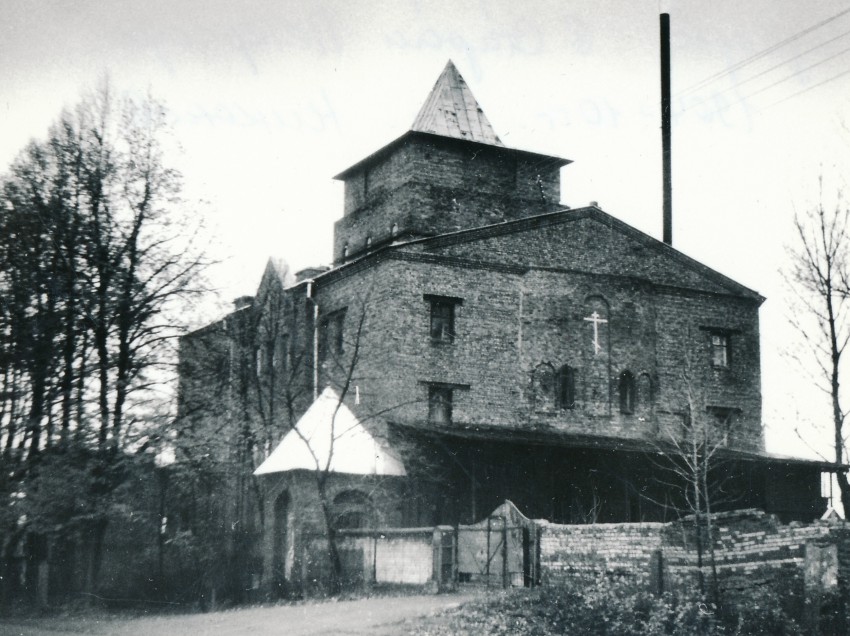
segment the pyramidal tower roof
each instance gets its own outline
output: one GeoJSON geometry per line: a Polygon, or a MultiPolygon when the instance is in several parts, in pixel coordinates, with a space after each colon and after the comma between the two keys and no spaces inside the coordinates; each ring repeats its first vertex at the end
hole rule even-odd
{"type": "Polygon", "coordinates": [[[463,78],[451,60],[449,60],[416,118],[411,128],[412,131],[431,133],[444,136],[500,146],[504,146],[463,78]]]}

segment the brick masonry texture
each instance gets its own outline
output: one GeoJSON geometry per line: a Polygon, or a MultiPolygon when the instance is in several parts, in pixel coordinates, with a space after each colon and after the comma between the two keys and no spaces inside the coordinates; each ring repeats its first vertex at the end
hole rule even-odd
{"type": "Polygon", "coordinates": [[[398,233],[413,236],[429,236],[543,213],[557,208],[560,195],[560,160],[541,161],[542,157],[509,149],[455,140],[433,135],[410,133],[388,155],[367,163],[345,178],[345,216],[336,223],[334,245],[334,261],[343,261],[343,249],[347,244],[349,258],[366,250],[366,238],[370,236],[374,244],[391,239],[394,224],[398,233]]]}
{"type": "MultiPolygon", "coordinates": [[[[713,515],[713,539],[720,591],[729,603],[748,591],[770,589],[778,594],[795,615],[800,616],[808,588],[817,587],[820,593],[843,590],[846,595],[850,581],[850,533],[844,523],[829,522],[780,524],[775,517],[756,509],[713,515]],[[807,580],[806,568],[811,567],[813,547],[832,546],[837,548],[837,580],[833,589],[828,582],[807,580]]],[[[669,523],[562,525],[540,522],[540,562],[543,580],[552,583],[573,579],[593,578],[603,575],[624,578],[635,583],[669,591],[696,589],[698,555],[693,519],[680,522],[669,523]]],[[[706,577],[710,573],[709,550],[706,544],[703,556],[706,577]]]]}
{"type": "Polygon", "coordinates": [[[601,574],[634,577],[641,581],[648,581],[654,554],[661,549],[665,523],[621,524],[561,525],[540,522],[540,563],[542,578],[548,583],[559,583],[574,578],[595,577],[601,574]]]}
{"type": "MultiPolygon", "coordinates": [[[[414,502],[415,478],[376,483],[341,474],[331,476],[330,498],[351,488],[369,493],[381,525],[455,524],[481,514],[480,504],[505,500],[507,487],[496,478],[475,490],[476,475],[493,475],[511,452],[526,454],[513,462],[533,495],[517,491],[516,504],[552,512],[554,520],[578,520],[582,509],[602,492],[604,520],[663,519],[664,511],[646,512],[624,483],[637,488],[653,471],[647,456],[663,442],[686,435],[686,422],[711,421],[711,411],[732,417],[722,443],[750,462],[732,478],[751,506],[763,503],[786,518],[811,520],[819,514],[818,466],[766,461],[761,422],[759,318],[760,295],[593,207],[570,210],[559,205],[561,159],[412,130],[339,176],[345,183],[344,214],[334,227],[334,268],[293,284],[268,267],[253,303],[181,341],[181,414],[196,430],[211,429],[225,447],[236,436],[253,396],[248,380],[255,374],[276,415],[264,429],[263,452],[269,452],[327,384],[346,392],[346,404],[378,440],[400,444],[399,430],[438,433],[459,466],[443,465],[442,486],[414,502]],[[431,297],[454,297],[454,338],[432,341],[430,329],[431,297]],[[429,422],[429,386],[451,388],[451,422],[429,422]],[[711,335],[722,335],[728,344],[728,365],[713,365],[711,335]],[[557,396],[555,377],[573,378],[568,404],[557,396]],[[221,422],[230,422],[229,433],[218,434],[221,422]],[[204,363],[219,375],[204,375],[204,363]]],[[[285,576],[304,581],[321,580],[326,563],[299,555],[321,552],[322,525],[314,479],[298,471],[263,478],[265,520],[263,553],[266,575],[281,564],[275,528],[286,528],[285,576]],[[284,494],[288,498],[287,519],[274,526],[271,512],[284,494]]],[[[568,554],[601,557],[612,570],[646,572],[657,549],[668,550],[669,572],[685,566],[691,552],[678,553],[662,525],[565,527],[543,526],[549,576],[585,566],[568,554]]],[[[387,554],[406,554],[406,546],[388,543],[387,554]]],[[[784,564],[799,557],[789,540],[784,564]]],[[[355,545],[347,558],[367,557],[355,545]]]]}
{"type": "Polygon", "coordinates": [[[654,266],[664,284],[656,284],[651,271],[641,274],[628,268],[632,263],[612,264],[620,254],[633,252],[620,235],[605,250],[607,267],[630,275],[583,271],[579,247],[569,242],[576,229],[569,223],[547,228],[544,238],[538,230],[502,238],[505,246],[481,248],[476,242],[455,247],[456,256],[481,258],[473,264],[451,261],[384,260],[364,270],[321,286],[319,300],[326,314],[347,306],[347,341],[355,340],[356,313],[366,311],[361,340],[360,380],[361,412],[371,407],[395,421],[415,423],[427,420],[427,383],[442,382],[470,388],[454,391],[454,422],[461,425],[543,427],[588,434],[643,438],[667,434],[666,427],[681,426],[681,411],[686,407],[682,372],[699,378],[701,397],[706,405],[736,409],[737,415],[729,445],[746,450],[762,451],[761,410],[757,301],[727,293],[717,282],[697,272],[665,273],[676,269],[670,261],[659,257],[654,266]],[[575,409],[541,409],[534,403],[533,370],[546,362],[556,369],[567,363],[577,370],[577,400],[575,409]],[[452,343],[432,344],[429,335],[429,306],[425,294],[461,297],[455,316],[456,335],[452,343]],[[633,413],[620,413],[617,379],[627,369],[637,378],[645,377],[647,386],[633,413]],[[713,369],[709,350],[711,327],[730,332],[730,367],[713,369]],[[592,327],[585,319],[596,309],[609,322],[600,329],[601,351],[597,354],[591,344],[592,327]],[[562,242],[573,257],[555,258],[545,250],[545,244],[562,242]],[[524,263],[524,273],[504,272],[494,265],[506,262],[524,263]]]}

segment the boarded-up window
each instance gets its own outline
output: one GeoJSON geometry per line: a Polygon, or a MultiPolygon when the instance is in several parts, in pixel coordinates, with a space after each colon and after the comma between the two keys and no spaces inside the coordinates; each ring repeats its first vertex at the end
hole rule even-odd
{"type": "Polygon", "coordinates": [[[452,422],[452,410],[453,392],[450,387],[435,385],[430,385],[428,389],[428,418],[431,423],[448,424],[452,422]]]}
{"type": "Polygon", "coordinates": [[[554,409],[555,401],[555,374],[553,366],[548,363],[541,363],[532,371],[532,400],[534,411],[546,412],[554,409]]]}
{"type": "Polygon", "coordinates": [[[576,395],[576,370],[568,365],[564,365],[559,370],[557,374],[555,383],[557,392],[556,399],[557,404],[560,409],[572,409],[575,407],[576,395]]]}
{"type": "Polygon", "coordinates": [[[320,323],[319,356],[321,362],[324,362],[330,358],[333,359],[338,358],[344,352],[344,327],[345,309],[327,315],[320,323]]]}
{"type": "Polygon", "coordinates": [[[357,490],[348,490],[340,493],[334,498],[333,505],[336,528],[359,529],[373,527],[373,513],[371,500],[367,494],[357,490]]]}
{"type": "Polygon", "coordinates": [[[738,411],[734,408],[718,406],[709,406],[707,409],[712,435],[716,443],[727,444],[731,436],[734,432],[734,425],[736,416],[738,411]]]}
{"type": "Polygon", "coordinates": [[[620,374],[618,385],[619,393],[620,409],[621,413],[630,414],[634,412],[636,404],[636,388],[635,377],[630,371],[626,370],[620,374]]]}

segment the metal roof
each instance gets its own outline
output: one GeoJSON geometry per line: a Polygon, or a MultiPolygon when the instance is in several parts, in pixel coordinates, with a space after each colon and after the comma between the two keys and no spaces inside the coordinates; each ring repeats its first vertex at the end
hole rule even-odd
{"type": "MultiPolygon", "coordinates": [[[[412,423],[393,422],[395,426],[429,436],[442,437],[484,442],[525,444],[533,446],[539,445],[586,450],[647,454],[655,455],[663,453],[673,448],[661,441],[636,438],[626,438],[576,433],[543,427],[534,429],[487,425],[467,425],[439,426],[429,423],[412,423]]],[[[816,467],[824,471],[836,471],[846,469],[847,465],[825,461],[786,456],[762,451],[747,451],[728,448],[719,449],[718,458],[725,460],[779,464],[802,465],[816,467]]]]}
{"type": "Polygon", "coordinates": [[[495,133],[492,126],[463,78],[450,59],[434,86],[411,127],[413,131],[432,133],[443,136],[467,140],[504,147],[503,143],[495,133]]]}
{"type": "Polygon", "coordinates": [[[254,475],[278,473],[302,469],[311,470],[323,470],[327,468],[330,472],[366,475],[389,475],[402,476],[406,474],[403,463],[390,448],[371,434],[345,404],[334,390],[328,386],[302,416],[294,428],[285,435],[279,444],[255,471],[254,475]]]}

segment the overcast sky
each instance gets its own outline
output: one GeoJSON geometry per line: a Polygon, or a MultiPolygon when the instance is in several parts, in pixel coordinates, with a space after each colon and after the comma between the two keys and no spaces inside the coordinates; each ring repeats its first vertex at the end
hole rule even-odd
{"type": "Polygon", "coordinates": [[[661,8],[671,13],[674,110],[673,146],[674,247],[769,297],[761,311],[763,384],[769,450],[806,453],[790,431],[796,422],[829,417],[828,407],[779,353],[794,336],[785,326],[786,298],[777,270],[782,266],[794,212],[818,200],[818,175],[826,177],[825,195],[834,199],[850,157],[850,3],[837,1],[761,0],[669,1],[606,0],[418,2],[306,1],[231,2],[166,0],[49,2],[1,1],[0,12],[0,172],[31,137],[42,137],[63,106],[72,105],[107,72],[119,92],[151,92],[166,102],[183,153],[174,159],[185,173],[187,196],[209,202],[202,208],[217,236],[214,254],[225,262],[212,274],[225,299],[254,292],[268,256],[284,257],[294,269],[330,262],[333,222],[342,215],[342,186],[331,177],[406,131],[448,59],[453,59],[502,140],[509,146],[573,159],[563,172],[562,202],[573,207],[597,201],[604,210],[654,236],[661,235],[661,163],[659,117],[658,16],[661,8]]]}

